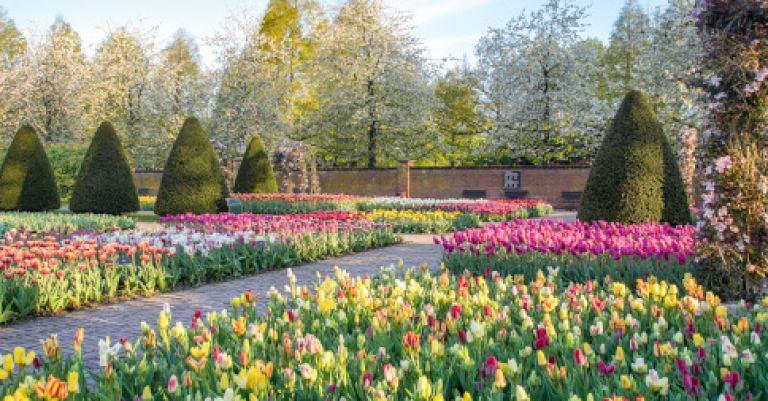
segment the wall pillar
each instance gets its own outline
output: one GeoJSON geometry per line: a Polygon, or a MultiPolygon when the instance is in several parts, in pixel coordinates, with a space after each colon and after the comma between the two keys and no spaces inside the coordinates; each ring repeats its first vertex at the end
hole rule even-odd
{"type": "Polygon", "coordinates": [[[410,171],[414,161],[405,159],[407,160],[399,160],[397,170],[397,186],[396,191],[398,196],[405,198],[410,197],[411,193],[411,186],[410,171]]]}

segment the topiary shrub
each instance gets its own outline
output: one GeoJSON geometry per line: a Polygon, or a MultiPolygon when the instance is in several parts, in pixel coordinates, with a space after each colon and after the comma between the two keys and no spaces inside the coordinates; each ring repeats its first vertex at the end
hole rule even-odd
{"type": "Polygon", "coordinates": [[[138,196],[127,157],[113,126],[108,122],[102,122],[96,132],[80,167],[70,202],[70,209],[74,212],[85,212],[107,214],[119,214],[139,210],[139,203],[138,196]]]}
{"type": "Polygon", "coordinates": [[[60,208],[60,199],[58,193],[54,174],[44,149],[35,131],[31,126],[25,125],[18,130],[9,148],[0,172],[0,210],[37,211],[53,210],[60,208]]]}
{"type": "Polygon", "coordinates": [[[233,192],[238,193],[274,193],[278,192],[277,184],[274,172],[267,153],[262,142],[258,137],[254,137],[250,142],[244,156],[236,177],[234,185],[233,192]]]}
{"type": "Polygon", "coordinates": [[[663,193],[664,205],[661,222],[668,222],[672,224],[690,224],[692,220],[686,187],[678,161],[665,135],[664,138],[664,172],[665,170],[663,193]]]}
{"type": "Polygon", "coordinates": [[[578,214],[580,220],[588,222],[599,220],[614,221],[625,223],[666,222],[673,224],[688,224],[691,219],[680,171],[669,143],[660,124],[657,120],[647,97],[638,91],[630,91],[625,97],[606,134],[592,167],[578,214]]]}
{"type": "Polygon", "coordinates": [[[226,210],[226,198],[228,193],[222,170],[216,153],[200,123],[196,118],[188,118],[184,123],[174,144],[164,169],[155,206],[155,213],[162,216],[186,213],[200,214],[221,212],[226,210]]]}

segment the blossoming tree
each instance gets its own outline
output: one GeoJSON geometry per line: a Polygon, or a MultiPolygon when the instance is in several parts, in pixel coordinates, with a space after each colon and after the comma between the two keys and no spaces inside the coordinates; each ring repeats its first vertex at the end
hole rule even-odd
{"type": "Polygon", "coordinates": [[[700,231],[699,257],[706,279],[730,295],[748,296],[759,290],[759,284],[765,284],[765,278],[768,273],[768,113],[768,55],[768,3],[755,0],[700,0],[694,13],[704,40],[705,53],[704,66],[708,76],[704,83],[709,111],[702,134],[703,191],[702,198],[702,217],[698,224],[700,231]]]}

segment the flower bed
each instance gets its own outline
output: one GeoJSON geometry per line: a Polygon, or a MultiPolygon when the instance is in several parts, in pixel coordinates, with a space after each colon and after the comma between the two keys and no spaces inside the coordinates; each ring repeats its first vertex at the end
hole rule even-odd
{"type": "Polygon", "coordinates": [[[553,209],[551,205],[539,200],[509,200],[431,199],[386,197],[368,198],[343,195],[317,194],[233,194],[232,196],[242,200],[244,211],[252,213],[267,214],[304,214],[322,210],[355,211],[368,212],[378,210],[427,211],[458,212],[475,215],[482,221],[503,221],[515,218],[538,217],[545,216],[552,213],[553,209]]]}
{"type": "Polygon", "coordinates": [[[0,234],[5,233],[8,229],[15,228],[22,228],[34,231],[55,231],[61,233],[82,230],[88,230],[107,231],[117,229],[125,229],[135,227],[134,221],[128,217],[94,214],[75,214],[59,212],[2,212],[0,215],[0,234]]]}
{"type": "Polygon", "coordinates": [[[273,216],[254,216],[246,221],[232,215],[207,216],[210,221],[192,222],[192,216],[179,218],[187,221],[155,234],[132,231],[116,231],[108,233],[85,232],[74,235],[45,235],[23,230],[13,230],[6,233],[0,251],[0,322],[35,313],[53,313],[91,303],[100,303],[120,297],[133,297],[171,290],[176,287],[193,285],[240,276],[262,270],[292,266],[300,263],[391,244],[400,240],[392,229],[366,220],[341,221],[273,216]]]}
{"type": "Polygon", "coordinates": [[[243,204],[243,210],[247,212],[261,214],[303,214],[321,210],[344,210],[351,211],[355,210],[355,201],[361,198],[347,195],[319,194],[231,194],[232,197],[240,199],[243,204]]]}
{"type": "Polygon", "coordinates": [[[657,224],[627,225],[601,222],[590,224],[575,222],[536,221],[520,219],[435,238],[435,243],[443,247],[445,264],[448,269],[459,273],[467,270],[477,273],[493,270],[506,274],[521,274],[531,279],[541,268],[560,266],[560,277],[565,281],[585,282],[590,279],[604,280],[609,278],[632,285],[637,278],[643,278],[652,274],[679,285],[684,274],[691,271],[695,232],[695,228],[691,226],[674,227],[657,224]]]}
{"type": "Polygon", "coordinates": [[[503,221],[515,218],[540,217],[551,214],[553,210],[552,206],[540,200],[479,200],[457,199],[429,199],[407,198],[374,198],[358,201],[356,205],[357,209],[363,211],[379,209],[386,210],[404,210],[460,212],[477,215],[481,221],[503,221]]]}
{"type": "Polygon", "coordinates": [[[393,271],[370,279],[352,278],[338,270],[334,279],[328,278],[309,292],[292,280],[287,297],[270,292],[267,313],[256,312],[256,296],[248,291],[232,301],[233,310],[202,315],[173,317],[168,309],[160,313],[156,328],[142,326],[142,335],[134,341],[100,342],[100,371],[86,371],[81,356],[82,331],[74,338],[75,356],[63,357],[58,340],[50,337],[44,344],[44,354],[37,357],[22,348],[7,356],[0,395],[15,395],[12,399],[123,400],[363,400],[565,400],[756,400],[765,398],[768,309],[763,305],[728,313],[716,297],[687,277],[682,288],[655,281],[639,281],[635,292],[620,283],[559,286],[556,279],[541,274],[527,284],[514,277],[491,274],[488,278],[414,273],[402,276],[393,271]],[[171,325],[174,318],[193,323],[171,325]],[[86,377],[92,377],[91,386],[86,386],[86,377]]]}
{"type": "Polygon", "coordinates": [[[477,215],[471,214],[465,214],[461,212],[446,212],[441,210],[425,211],[401,210],[378,210],[362,213],[365,218],[378,222],[389,223],[393,224],[395,231],[403,233],[443,233],[480,226],[480,221],[477,215]]]}
{"type": "Polygon", "coordinates": [[[140,210],[143,211],[153,211],[156,200],[156,196],[151,196],[147,195],[149,196],[139,196],[140,210]]]}
{"type": "Polygon", "coordinates": [[[188,226],[192,225],[197,229],[205,230],[216,229],[220,227],[239,230],[249,229],[264,230],[254,224],[265,224],[288,223],[280,225],[280,231],[293,231],[307,225],[304,223],[315,220],[323,221],[344,222],[353,222],[363,228],[371,228],[383,225],[389,226],[397,233],[444,233],[479,226],[480,222],[477,216],[464,214],[460,212],[376,210],[369,212],[330,211],[320,210],[304,214],[274,215],[263,215],[246,213],[242,214],[190,215],[163,217],[160,221],[166,223],[181,222],[188,226]]]}

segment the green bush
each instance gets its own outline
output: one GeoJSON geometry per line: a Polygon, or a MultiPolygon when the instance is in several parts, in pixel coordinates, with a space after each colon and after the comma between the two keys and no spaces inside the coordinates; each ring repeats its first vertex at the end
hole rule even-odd
{"type": "Polygon", "coordinates": [[[222,170],[216,153],[200,123],[196,118],[188,118],[184,123],[174,144],[165,166],[155,206],[155,213],[161,216],[188,213],[198,214],[222,212],[227,209],[225,199],[228,193],[222,170]]]}
{"type": "MultiPolygon", "coordinates": [[[[88,149],[88,144],[79,143],[77,144],[57,143],[45,145],[45,150],[51,165],[53,169],[60,197],[63,203],[68,203],[72,193],[81,163],[88,149]]],[[[0,159],[3,161],[8,149],[0,149],[0,159]]]]}
{"type": "Polygon", "coordinates": [[[674,224],[690,223],[690,215],[681,175],[669,143],[660,124],[657,120],[647,97],[638,91],[630,91],[625,97],[608,130],[592,167],[578,214],[580,220],[588,222],[598,220],[615,221],[624,223],[667,222],[674,224]]]}
{"type": "Polygon", "coordinates": [[[49,144],[44,147],[54,172],[59,194],[65,204],[71,198],[81,164],[88,149],[88,144],[84,143],[72,144],[57,143],[59,144],[49,144]]]}
{"type": "Polygon", "coordinates": [[[131,171],[123,148],[113,126],[108,122],[102,122],[95,134],[81,165],[70,201],[70,209],[74,212],[85,212],[107,214],[118,214],[139,210],[139,202],[131,171]]]}
{"type": "Polygon", "coordinates": [[[262,142],[258,137],[254,137],[249,144],[238,171],[234,185],[233,192],[238,193],[278,193],[278,188],[274,172],[267,153],[262,142]]]}
{"type": "Polygon", "coordinates": [[[665,136],[664,156],[664,169],[665,173],[664,180],[664,208],[662,212],[662,221],[674,224],[690,224],[693,220],[685,190],[685,186],[679,164],[675,155],[665,136]]]}
{"type": "Polygon", "coordinates": [[[33,127],[25,125],[19,129],[8,150],[0,172],[0,210],[38,211],[58,209],[60,205],[60,199],[58,193],[54,174],[44,149],[33,127]]]}

